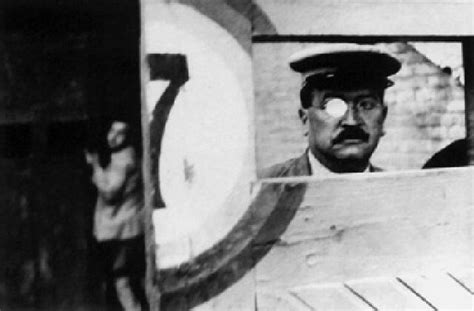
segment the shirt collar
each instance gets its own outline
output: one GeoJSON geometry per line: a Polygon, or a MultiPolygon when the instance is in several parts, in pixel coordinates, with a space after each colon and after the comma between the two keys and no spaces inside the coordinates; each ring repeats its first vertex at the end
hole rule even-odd
{"type": "MultiPolygon", "coordinates": [[[[311,151],[308,148],[307,152],[311,173],[312,176],[325,177],[332,176],[338,173],[331,171],[317,160],[311,151]]],[[[369,164],[363,172],[364,173],[369,172],[370,170],[371,165],[369,162],[369,164]]]]}

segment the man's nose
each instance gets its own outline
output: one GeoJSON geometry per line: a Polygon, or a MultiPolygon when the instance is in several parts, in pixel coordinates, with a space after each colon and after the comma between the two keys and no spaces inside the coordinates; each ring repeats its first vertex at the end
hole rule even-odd
{"type": "Polygon", "coordinates": [[[354,126],[355,125],[360,125],[361,122],[360,117],[354,106],[350,105],[349,105],[347,110],[343,117],[342,121],[342,125],[354,126]]]}

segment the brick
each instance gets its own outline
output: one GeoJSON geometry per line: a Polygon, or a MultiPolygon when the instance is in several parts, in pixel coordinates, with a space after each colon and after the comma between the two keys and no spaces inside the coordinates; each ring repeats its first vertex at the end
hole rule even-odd
{"type": "Polygon", "coordinates": [[[429,129],[429,136],[432,140],[436,140],[438,141],[442,139],[441,127],[433,127],[429,129]]]}
{"type": "Polygon", "coordinates": [[[427,76],[427,82],[430,87],[437,87],[435,88],[445,87],[450,85],[450,81],[449,77],[444,74],[440,72],[439,72],[436,74],[427,76]]]}
{"type": "Polygon", "coordinates": [[[404,53],[398,54],[398,58],[401,60],[404,65],[409,65],[413,67],[415,65],[419,63],[421,63],[425,61],[425,57],[422,55],[411,49],[409,49],[404,53]]]}
{"type": "Polygon", "coordinates": [[[430,113],[432,114],[428,114],[425,118],[425,124],[430,127],[439,126],[442,118],[440,114],[438,113],[430,113]]]}
{"type": "Polygon", "coordinates": [[[464,100],[465,96],[464,88],[458,87],[454,87],[452,88],[451,89],[451,95],[453,99],[460,99],[464,100]]]}
{"type": "Polygon", "coordinates": [[[449,138],[453,140],[465,137],[466,133],[465,128],[462,126],[458,125],[454,125],[449,128],[449,138]]]}
{"type": "Polygon", "coordinates": [[[441,116],[441,126],[444,127],[448,128],[449,127],[452,125],[452,115],[450,114],[443,114],[445,115],[441,116]]]}
{"type": "Polygon", "coordinates": [[[433,64],[426,62],[420,62],[413,66],[413,71],[415,75],[432,75],[440,74],[441,72],[440,68],[433,64]]]}
{"type": "Polygon", "coordinates": [[[395,54],[401,54],[411,50],[410,46],[404,43],[398,42],[394,43],[386,44],[380,44],[381,47],[386,49],[389,52],[395,54]]]}
{"type": "Polygon", "coordinates": [[[427,115],[428,115],[433,112],[431,111],[430,111],[429,107],[423,107],[426,109],[417,109],[419,110],[415,112],[415,121],[417,125],[421,125],[426,126],[427,122],[426,121],[427,115]]]}
{"type": "Polygon", "coordinates": [[[396,76],[399,77],[404,77],[402,78],[411,77],[413,75],[413,71],[411,67],[409,66],[402,66],[402,67],[399,72],[397,72],[396,76]]]}
{"type": "Polygon", "coordinates": [[[421,150],[425,153],[430,154],[434,152],[432,151],[437,150],[434,148],[434,144],[433,140],[428,139],[424,139],[426,140],[419,141],[420,146],[422,147],[421,150]]]}
{"type": "Polygon", "coordinates": [[[404,90],[400,90],[400,91],[396,93],[396,97],[395,98],[397,103],[403,104],[404,103],[408,103],[416,100],[415,97],[415,92],[411,89],[408,89],[404,90]]]}
{"type": "Polygon", "coordinates": [[[439,128],[440,132],[440,136],[441,140],[443,140],[448,139],[449,135],[449,127],[443,126],[439,128]]]}
{"type": "Polygon", "coordinates": [[[446,101],[449,99],[450,95],[451,91],[450,93],[449,87],[437,87],[439,88],[432,87],[429,87],[425,88],[427,92],[430,92],[434,101],[435,101],[437,105],[442,105],[444,101],[446,101]]]}
{"type": "Polygon", "coordinates": [[[426,86],[426,79],[422,76],[414,76],[413,74],[409,76],[411,77],[394,79],[395,84],[394,85],[391,89],[396,90],[400,90],[415,89],[426,86]]]}
{"type": "Polygon", "coordinates": [[[406,154],[413,152],[416,148],[412,142],[413,141],[407,140],[402,140],[398,142],[399,146],[398,151],[399,149],[399,152],[406,154]]]}
{"type": "Polygon", "coordinates": [[[451,100],[447,105],[446,107],[448,112],[460,112],[464,113],[465,109],[465,104],[464,100],[451,100]]]}
{"type": "Polygon", "coordinates": [[[435,97],[432,90],[430,89],[424,88],[416,91],[415,96],[417,102],[429,102],[434,100],[435,98],[435,97]]]}
{"type": "Polygon", "coordinates": [[[463,127],[465,126],[465,117],[464,113],[457,113],[453,114],[453,124],[459,125],[463,127]]]}

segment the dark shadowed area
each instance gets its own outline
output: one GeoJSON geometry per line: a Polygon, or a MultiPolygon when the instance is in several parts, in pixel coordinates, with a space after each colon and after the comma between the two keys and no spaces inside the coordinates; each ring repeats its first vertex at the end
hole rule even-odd
{"type": "Polygon", "coordinates": [[[86,0],[64,1],[6,1],[0,3],[0,263],[0,310],[67,310],[102,309],[103,294],[97,280],[100,271],[94,271],[91,220],[95,197],[94,189],[90,183],[90,173],[84,161],[83,152],[91,132],[90,123],[99,123],[104,118],[126,118],[139,124],[140,105],[138,57],[139,19],[138,0],[98,1],[86,0]]]}

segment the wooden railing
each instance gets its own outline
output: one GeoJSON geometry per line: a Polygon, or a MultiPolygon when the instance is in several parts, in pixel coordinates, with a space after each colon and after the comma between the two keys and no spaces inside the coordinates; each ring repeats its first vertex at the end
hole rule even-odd
{"type": "MultiPolygon", "coordinates": [[[[167,269],[160,279],[165,300],[170,308],[185,308],[193,306],[200,310],[221,310],[225,309],[248,310],[305,310],[438,309],[459,309],[468,310],[472,308],[473,279],[472,242],[474,195],[474,168],[460,168],[394,173],[355,174],[325,179],[310,178],[312,177],[262,180],[256,192],[266,191],[263,197],[256,193],[259,208],[266,211],[247,220],[249,229],[248,236],[227,236],[222,240],[231,242],[241,253],[230,256],[233,252],[213,254],[206,266],[192,265],[185,270],[179,267],[173,270],[167,269]],[[284,191],[301,186],[305,188],[303,200],[288,223],[286,218],[268,227],[275,215],[281,215],[281,208],[292,210],[292,206],[283,206],[278,203],[284,196],[284,191]],[[179,290],[178,281],[181,278],[200,290],[190,290],[184,295],[175,295],[167,290],[179,290]],[[223,286],[211,300],[202,299],[204,288],[211,295],[216,284],[223,286]],[[199,279],[182,276],[187,271],[200,275],[199,279]],[[256,227],[266,228],[265,232],[250,232],[256,227]],[[283,233],[278,236],[275,226],[283,226],[283,233]],[[216,283],[215,276],[228,278],[216,283]],[[275,190],[273,195],[268,193],[269,186],[275,190]],[[166,294],[171,294],[172,300],[166,300],[166,294]],[[209,265],[217,269],[212,272],[209,265]]],[[[242,233],[232,227],[230,234],[242,233]]],[[[158,265],[161,259],[158,244],[158,265]]]]}
{"type": "Polygon", "coordinates": [[[432,171],[357,175],[324,180],[306,180],[308,187],[305,198],[285,232],[269,253],[255,266],[255,285],[258,310],[286,309],[287,304],[296,310],[367,310],[374,309],[387,310],[426,309],[435,308],[440,310],[453,309],[471,310],[473,306],[472,251],[474,169],[448,169],[432,171]]]}

